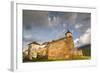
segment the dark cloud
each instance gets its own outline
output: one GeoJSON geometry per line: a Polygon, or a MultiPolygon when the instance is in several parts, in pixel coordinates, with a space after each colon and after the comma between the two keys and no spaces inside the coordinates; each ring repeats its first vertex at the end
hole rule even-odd
{"type": "Polygon", "coordinates": [[[23,23],[26,29],[29,28],[29,30],[32,26],[33,25],[39,26],[38,25],[40,26],[41,25],[47,25],[48,23],[48,18],[47,20],[48,14],[48,12],[40,11],[35,11],[27,10],[23,10],[23,23]]]}
{"type": "MultiPolygon", "coordinates": [[[[88,33],[86,33],[86,29],[87,30],[91,28],[91,22],[90,24],[91,18],[91,14],[89,13],[85,13],[69,12],[62,12],[46,11],[41,11],[27,10],[23,10],[23,40],[24,44],[25,44],[32,41],[41,42],[49,41],[51,40],[58,39],[65,36],[66,35],[64,35],[67,30],[69,30],[73,33],[74,41],[79,40],[79,38],[80,38],[85,35],[86,39],[87,38],[85,34],[90,34],[90,32],[88,33]]],[[[88,39],[90,40],[89,37],[88,39]]]]}

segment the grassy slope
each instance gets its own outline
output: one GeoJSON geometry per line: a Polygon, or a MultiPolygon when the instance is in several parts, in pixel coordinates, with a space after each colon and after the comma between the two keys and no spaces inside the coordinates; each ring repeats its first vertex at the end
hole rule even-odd
{"type": "Polygon", "coordinates": [[[71,59],[66,59],[68,60],[64,59],[55,59],[51,60],[45,59],[34,59],[31,61],[24,61],[27,62],[42,62],[55,61],[63,61],[67,60],[65,61],[70,60],[87,60],[92,58],[89,56],[75,56],[71,59]]]}
{"type": "Polygon", "coordinates": [[[78,47],[83,51],[83,55],[86,56],[91,56],[91,45],[89,44],[84,46],[78,47]]]}

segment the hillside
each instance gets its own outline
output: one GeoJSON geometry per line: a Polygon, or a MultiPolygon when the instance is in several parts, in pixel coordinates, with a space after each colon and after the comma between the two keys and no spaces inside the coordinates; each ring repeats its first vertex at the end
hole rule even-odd
{"type": "Polygon", "coordinates": [[[91,56],[91,44],[87,44],[89,45],[85,45],[78,48],[81,49],[83,53],[84,56],[91,56]]]}

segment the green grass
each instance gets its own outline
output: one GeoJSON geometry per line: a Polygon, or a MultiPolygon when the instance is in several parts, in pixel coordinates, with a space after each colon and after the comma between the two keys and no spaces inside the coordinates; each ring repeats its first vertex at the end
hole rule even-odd
{"type": "Polygon", "coordinates": [[[70,59],[45,59],[47,58],[42,59],[36,58],[38,59],[34,59],[30,61],[29,61],[28,60],[23,62],[44,62],[55,61],[62,61],[75,60],[88,60],[92,58],[89,56],[75,56],[70,59]]]}
{"type": "Polygon", "coordinates": [[[75,56],[71,59],[74,60],[82,60],[91,59],[91,57],[89,56],[75,56]]]}

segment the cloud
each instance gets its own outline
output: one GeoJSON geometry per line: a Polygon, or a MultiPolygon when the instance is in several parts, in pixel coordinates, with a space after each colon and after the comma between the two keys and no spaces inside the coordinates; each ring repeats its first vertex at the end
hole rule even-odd
{"type": "Polygon", "coordinates": [[[26,34],[28,35],[24,35],[25,40],[26,39],[28,39],[32,38],[32,35],[31,34],[26,34]]]}
{"type": "Polygon", "coordinates": [[[27,10],[23,10],[23,23],[25,26],[28,25],[26,26],[30,25],[28,26],[33,25],[39,26],[38,25],[40,26],[41,25],[47,25],[48,23],[48,18],[47,20],[48,14],[48,12],[46,11],[37,11],[27,10]]]}
{"type": "Polygon", "coordinates": [[[91,39],[91,36],[90,29],[86,29],[88,30],[84,33],[86,34],[83,34],[80,38],[80,42],[83,44],[89,44],[91,39]]]}
{"type": "Polygon", "coordinates": [[[82,26],[82,24],[76,24],[75,27],[77,29],[81,28],[82,26]]]}
{"type": "Polygon", "coordinates": [[[47,42],[51,40],[59,39],[60,38],[65,37],[65,31],[66,33],[68,29],[73,33],[74,41],[76,45],[77,46],[85,44],[90,42],[90,39],[88,39],[90,31],[89,29],[90,27],[90,15],[89,13],[85,13],[69,12],[63,12],[47,11],[43,11],[27,10],[23,10],[23,40],[24,44],[26,44],[32,41],[40,42],[44,42],[47,41],[47,42]]]}
{"type": "Polygon", "coordinates": [[[51,27],[56,26],[61,23],[61,20],[59,16],[56,17],[56,16],[51,17],[53,18],[49,17],[48,18],[48,22],[50,24],[46,24],[51,27]]]}
{"type": "Polygon", "coordinates": [[[64,18],[65,17],[66,20],[67,18],[68,23],[71,24],[75,24],[77,19],[77,13],[72,13],[74,12],[66,14],[65,14],[64,18]],[[68,14],[69,16],[70,17],[66,17],[68,14]]]}
{"type": "Polygon", "coordinates": [[[75,45],[75,47],[83,46],[81,45],[91,44],[91,32],[90,28],[88,28],[85,33],[78,38],[77,37],[74,41],[75,45]]]}
{"type": "Polygon", "coordinates": [[[77,39],[74,40],[74,45],[75,47],[79,47],[80,46],[78,37],[77,39]]]}

